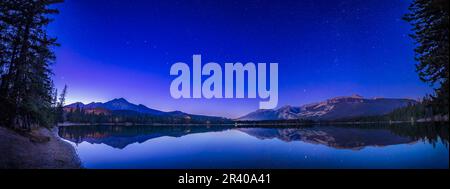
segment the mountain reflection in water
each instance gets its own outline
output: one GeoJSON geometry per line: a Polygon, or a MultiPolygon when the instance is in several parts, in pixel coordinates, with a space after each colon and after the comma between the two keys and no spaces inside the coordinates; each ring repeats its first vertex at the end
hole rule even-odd
{"type": "Polygon", "coordinates": [[[180,137],[191,134],[198,133],[219,132],[229,130],[236,130],[247,134],[260,140],[271,139],[278,139],[285,142],[301,141],[307,143],[324,145],[338,149],[348,149],[359,150],[369,146],[377,146],[379,147],[400,144],[414,143],[420,140],[434,145],[441,140],[448,149],[449,129],[447,125],[435,125],[429,124],[417,124],[413,125],[409,124],[383,125],[321,125],[290,127],[283,126],[263,127],[235,127],[217,126],[213,125],[209,126],[108,126],[104,125],[94,126],[76,126],[60,127],[59,135],[65,139],[77,144],[84,142],[92,144],[105,144],[114,148],[122,149],[133,143],[142,143],[149,140],[165,136],[174,137],[180,137]]]}

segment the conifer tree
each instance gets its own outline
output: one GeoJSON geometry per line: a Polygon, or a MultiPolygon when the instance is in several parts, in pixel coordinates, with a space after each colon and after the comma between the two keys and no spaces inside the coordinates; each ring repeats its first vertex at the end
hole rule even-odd
{"type": "Polygon", "coordinates": [[[52,101],[53,90],[50,66],[56,58],[51,47],[57,46],[56,39],[47,35],[46,27],[52,20],[48,16],[52,14],[57,14],[58,10],[49,7],[52,5],[63,1],[61,0],[1,0],[0,3],[0,65],[1,69],[0,76],[0,116],[1,124],[19,129],[23,129],[28,130],[35,126],[48,126],[53,124],[52,101]]]}
{"type": "Polygon", "coordinates": [[[420,79],[435,86],[435,94],[431,95],[432,99],[430,103],[435,114],[449,114],[449,58],[449,16],[448,12],[449,8],[449,0],[414,0],[410,7],[409,6],[410,13],[405,15],[405,19],[413,25],[413,31],[412,38],[416,41],[417,45],[415,49],[417,63],[416,68],[419,74],[420,79]]]}
{"type": "Polygon", "coordinates": [[[57,118],[57,122],[61,122],[61,123],[65,121],[64,116],[64,108],[65,100],[67,92],[67,85],[65,85],[62,92],[61,93],[59,98],[59,102],[57,104],[57,116],[56,114],[57,118]]]}

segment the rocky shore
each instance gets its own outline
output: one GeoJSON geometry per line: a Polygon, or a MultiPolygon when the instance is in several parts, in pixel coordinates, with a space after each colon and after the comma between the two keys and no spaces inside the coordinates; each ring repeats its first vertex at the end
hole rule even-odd
{"type": "Polygon", "coordinates": [[[74,169],[83,168],[74,148],[68,143],[62,140],[57,133],[57,127],[50,130],[45,128],[40,128],[35,130],[30,133],[19,133],[0,126],[0,169],[74,169]]]}

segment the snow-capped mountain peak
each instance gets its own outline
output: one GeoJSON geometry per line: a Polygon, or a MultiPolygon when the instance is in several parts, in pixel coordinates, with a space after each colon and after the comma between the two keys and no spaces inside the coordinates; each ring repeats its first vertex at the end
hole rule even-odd
{"type": "Polygon", "coordinates": [[[274,120],[297,119],[326,120],[329,120],[352,117],[362,116],[381,115],[386,114],[396,109],[418,102],[410,99],[379,98],[367,99],[359,95],[353,95],[351,96],[344,96],[332,98],[321,102],[313,103],[297,107],[293,106],[284,106],[275,110],[256,111],[239,118],[241,120],[274,120]]]}

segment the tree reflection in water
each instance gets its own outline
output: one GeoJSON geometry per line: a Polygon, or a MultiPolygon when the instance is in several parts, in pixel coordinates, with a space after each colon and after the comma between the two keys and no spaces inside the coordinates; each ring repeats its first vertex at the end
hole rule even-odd
{"type": "Polygon", "coordinates": [[[78,144],[84,141],[93,144],[105,144],[115,148],[123,149],[128,145],[134,143],[142,143],[148,140],[164,136],[177,137],[195,133],[216,132],[233,129],[262,140],[275,138],[285,142],[300,141],[315,144],[321,144],[336,148],[359,150],[367,146],[386,146],[400,144],[413,143],[419,141],[423,141],[431,143],[434,147],[439,140],[448,148],[449,138],[449,127],[445,124],[422,123],[416,124],[383,124],[349,125],[342,124],[334,125],[316,125],[292,127],[280,126],[248,127],[235,127],[214,125],[208,126],[124,126],[112,125],[84,126],[76,126],[60,127],[59,131],[59,135],[65,139],[78,144]]]}

